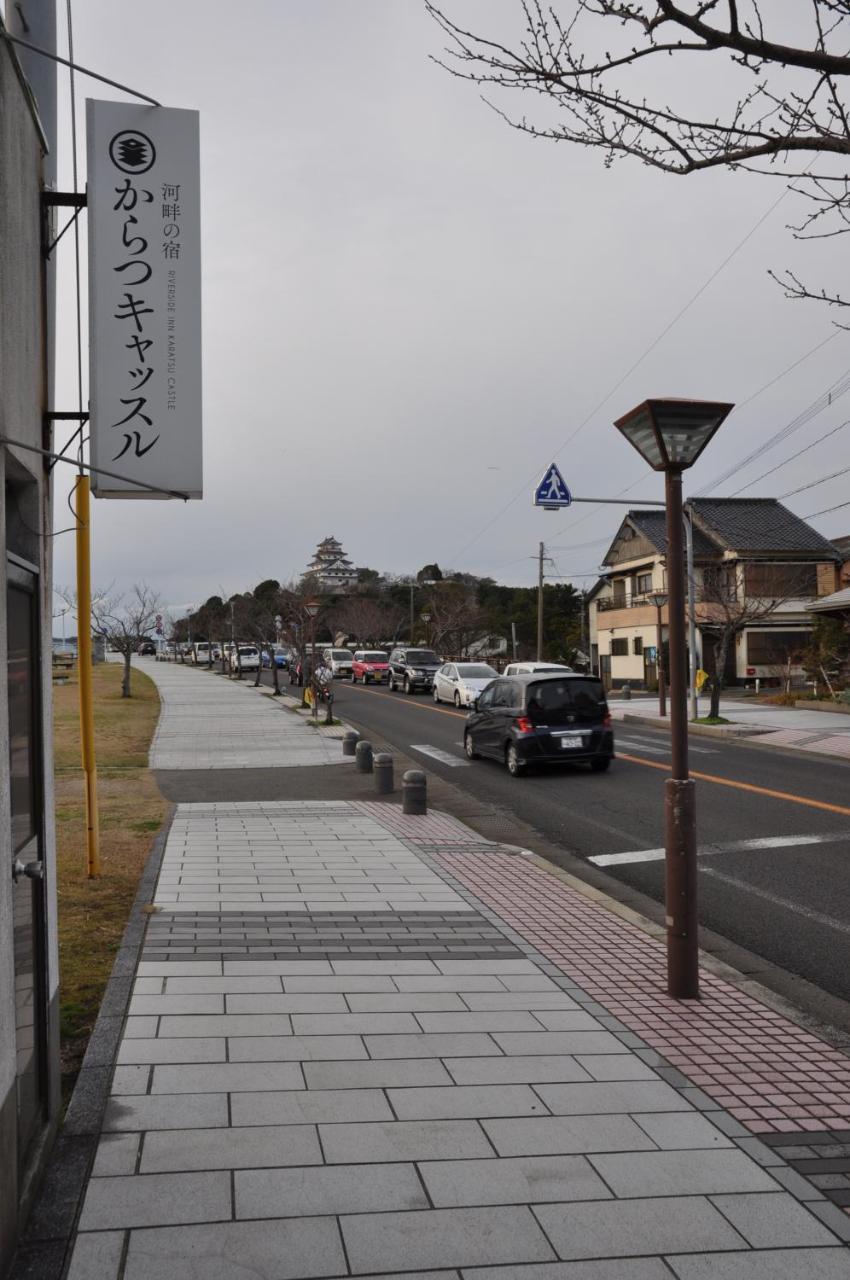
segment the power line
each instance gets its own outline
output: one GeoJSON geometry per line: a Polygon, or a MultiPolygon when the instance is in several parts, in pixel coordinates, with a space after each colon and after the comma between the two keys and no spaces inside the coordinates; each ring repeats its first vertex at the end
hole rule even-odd
{"type": "MultiPolygon", "coordinates": [[[[581,432],[615,393],[672,330],[786,197],[790,188],[785,188],[758,219],[745,235],[710,274],[692,296],[645,349],[641,354],[580,423],[554,451],[554,458],[581,432]]],[[[536,470],[516,493],[472,538],[468,540],[452,558],[456,561],[462,555],[510,509],[535,480],[536,470]]]]}
{"type": "Polygon", "coordinates": [[[795,453],[746,484],[729,496],[735,497],[773,473],[787,465],[841,430],[845,429],[850,423],[850,418],[814,440],[795,453]]]}
{"type": "Polygon", "coordinates": [[[780,501],[800,493],[819,486],[843,475],[850,471],[850,466],[848,466],[799,487],[780,496],[780,501]]]}

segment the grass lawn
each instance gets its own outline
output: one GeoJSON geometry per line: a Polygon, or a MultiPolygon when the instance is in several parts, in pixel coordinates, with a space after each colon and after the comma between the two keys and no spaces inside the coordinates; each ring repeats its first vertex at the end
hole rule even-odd
{"type": "Polygon", "coordinates": [[[63,1085],[67,1092],[78,1070],[114,960],[152,841],[168,809],[147,766],[147,753],[159,715],[159,697],[154,684],[142,671],[132,670],[132,699],[120,698],[121,665],[97,664],[93,674],[102,875],[98,880],[87,879],[83,779],[80,761],[80,736],[77,680],[54,686],[54,727],[62,1059],[63,1085]]]}

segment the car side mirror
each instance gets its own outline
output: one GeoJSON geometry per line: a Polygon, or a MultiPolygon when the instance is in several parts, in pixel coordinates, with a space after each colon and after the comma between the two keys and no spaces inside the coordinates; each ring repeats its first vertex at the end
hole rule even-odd
{"type": "Polygon", "coordinates": [[[477,710],[479,702],[479,695],[475,694],[472,700],[471,704],[472,710],[477,710]]]}

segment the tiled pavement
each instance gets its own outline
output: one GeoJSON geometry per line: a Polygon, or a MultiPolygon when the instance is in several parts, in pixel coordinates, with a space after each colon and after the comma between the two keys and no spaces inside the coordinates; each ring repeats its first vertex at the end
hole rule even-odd
{"type": "Polygon", "coordinates": [[[248,681],[238,682],[212,673],[176,665],[136,659],[139,668],[156,681],[161,701],[161,715],[150,753],[151,768],[165,770],[276,768],[331,764],[339,766],[352,765],[351,757],[342,757],[338,743],[294,714],[283,713],[273,700],[253,689],[248,681]]]}
{"type": "MultiPolygon", "coordinates": [[[[385,805],[304,803],[180,806],[124,1030],[102,1135],[82,1211],[69,1280],[285,1280],[298,1277],[426,1277],[430,1280],[830,1280],[850,1276],[847,1220],[834,1203],[646,1047],[651,1029],[650,985],[629,968],[648,961],[622,920],[582,913],[558,878],[493,846],[438,815],[409,820],[385,805]],[[613,1019],[600,1000],[599,971],[615,968],[628,993],[613,1019]],[[236,859],[252,906],[235,905],[222,868],[236,859]],[[265,884],[284,879],[294,884],[285,912],[265,906],[265,884]],[[354,870],[382,904],[362,906],[346,898],[354,870]],[[641,1039],[625,1027],[632,986],[648,1027],[641,1039]],[[401,883],[424,895],[422,906],[391,905],[401,883]],[[194,909],[205,878],[221,907],[194,909]],[[185,907],[177,899],[186,875],[196,877],[185,907]]],[[[722,997],[731,1008],[737,995],[779,1055],[794,1028],[730,988],[722,997]]]]}

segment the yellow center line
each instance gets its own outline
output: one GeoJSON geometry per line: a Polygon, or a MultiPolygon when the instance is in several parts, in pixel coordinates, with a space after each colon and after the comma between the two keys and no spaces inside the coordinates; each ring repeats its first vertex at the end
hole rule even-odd
{"type": "MultiPolygon", "coordinates": [[[[465,719],[467,718],[466,713],[454,710],[450,710],[432,703],[425,703],[412,701],[401,704],[421,709],[465,719]]],[[[381,693],[373,689],[369,696],[376,696],[392,700],[396,702],[399,701],[393,693],[381,693]]],[[[368,692],[365,688],[353,684],[350,688],[361,693],[368,692]]]]}
{"type": "MultiPolygon", "coordinates": [[[[850,808],[757,785],[691,770],[690,776],[699,780],[816,809],[850,817],[850,808]]],[[[617,758],[626,761],[669,773],[670,766],[638,756],[617,751],[617,758]]],[[[466,719],[465,713],[431,704],[416,702],[407,702],[403,704],[445,715],[466,719]]],[[[395,695],[388,693],[381,693],[373,689],[370,696],[377,696],[396,701],[395,695]]],[[[359,688],[359,692],[364,693],[365,689],[359,688]]]]}
{"type": "MultiPolygon", "coordinates": [[[[756,785],[696,771],[691,771],[690,776],[696,779],[744,791],[790,802],[803,806],[843,815],[850,816],[850,808],[822,801],[756,785]]],[[[670,773],[670,766],[636,756],[618,752],[616,758],[670,773]]]]}

